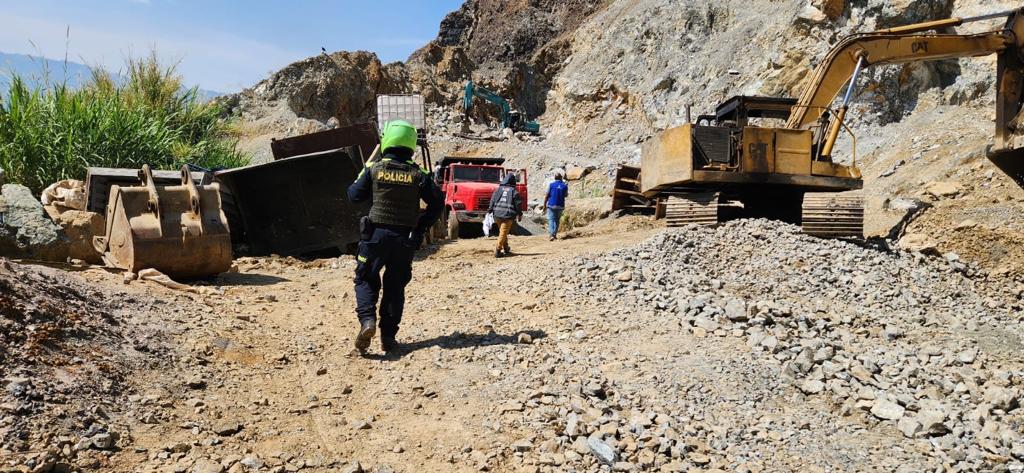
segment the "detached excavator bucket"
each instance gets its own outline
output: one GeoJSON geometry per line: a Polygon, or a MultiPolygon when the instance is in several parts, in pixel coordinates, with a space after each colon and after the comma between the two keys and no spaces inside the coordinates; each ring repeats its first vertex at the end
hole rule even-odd
{"type": "Polygon", "coordinates": [[[112,186],[106,212],[106,235],[94,238],[94,245],[109,266],[136,272],[144,269],[153,268],[174,278],[189,279],[211,276],[227,271],[232,264],[232,247],[226,218],[222,210],[218,184],[196,186],[190,177],[187,167],[183,168],[181,185],[157,187],[151,171],[148,165],[139,172],[143,186],[133,187],[112,186]]]}

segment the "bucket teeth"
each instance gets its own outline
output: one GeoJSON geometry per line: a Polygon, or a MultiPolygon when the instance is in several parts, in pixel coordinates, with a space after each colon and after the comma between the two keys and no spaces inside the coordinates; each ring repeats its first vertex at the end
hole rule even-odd
{"type": "Polygon", "coordinates": [[[684,226],[688,224],[707,225],[716,225],[719,218],[718,214],[719,192],[692,192],[668,197],[665,202],[665,215],[667,226],[672,227],[684,226]]]}
{"type": "Polygon", "coordinates": [[[809,193],[804,196],[802,208],[802,228],[805,234],[828,238],[863,238],[864,197],[838,194],[818,193],[809,193]]]}

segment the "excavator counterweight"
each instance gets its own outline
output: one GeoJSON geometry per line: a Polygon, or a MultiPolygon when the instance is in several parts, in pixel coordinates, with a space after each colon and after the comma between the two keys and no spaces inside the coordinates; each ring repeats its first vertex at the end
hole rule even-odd
{"type": "Polygon", "coordinates": [[[661,206],[669,222],[717,223],[706,216],[737,214],[777,218],[801,224],[807,233],[827,237],[863,237],[863,198],[840,193],[861,189],[864,183],[856,159],[856,137],[844,122],[861,71],[874,66],[997,54],[996,131],[987,155],[994,164],[1024,188],[1024,9],[972,18],[954,18],[852,35],[839,42],[816,68],[806,89],[798,99],[742,96],[735,97],[719,106],[714,114],[699,116],[697,122],[666,130],[643,145],[640,192],[649,199],[676,204],[661,206]],[[1006,17],[1005,28],[985,33],[967,35],[932,32],[970,22],[1006,17]],[[838,138],[845,133],[851,139],[852,155],[837,160],[833,153],[838,138]],[[719,212],[709,212],[706,195],[716,194],[719,212]],[[784,126],[762,126],[764,119],[774,119],[784,126]],[[700,210],[700,219],[681,214],[700,210]],[[701,205],[682,205],[678,202],[705,202],[701,205]]]}

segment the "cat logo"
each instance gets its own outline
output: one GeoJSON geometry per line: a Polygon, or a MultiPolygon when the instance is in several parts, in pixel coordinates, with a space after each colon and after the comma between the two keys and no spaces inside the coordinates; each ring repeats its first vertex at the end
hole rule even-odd
{"type": "Polygon", "coordinates": [[[912,52],[913,53],[923,52],[927,53],[928,51],[928,41],[918,41],[911,44],[912,52]]]}
{"type": "Polygon", "coordinates": [[[410,185],[414,183],[415,173],[383,169],[379,171],[376,176],[377,181],[383,183],[393,184],[410,185]]]}

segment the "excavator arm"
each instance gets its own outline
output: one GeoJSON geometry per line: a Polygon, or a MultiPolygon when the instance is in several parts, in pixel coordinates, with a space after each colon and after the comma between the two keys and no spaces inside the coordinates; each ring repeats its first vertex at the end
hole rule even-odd
{"type": "Polygon", "coordinates": [[[507,128],[509,120],[509,115],[511,108],[507,100],[486,88],[475,85],[472,81],[468,81],[465,87],[464,102],[464,114],[468,117],[475,98],[480,98],[489,102],[499,107],[501,113],[500,117],[502,126],[507,128]]]}
{"type": "Polygon", "coordinates": [[[1024,187],[1024,153],[1020,149],[1024,143],[1024,136],[1018,133],[1018,128],[1024,134],[1024,118],[1021,114],[1024,89],[1024,8],[1012,11],[970,18],[954,18],[854,35],[846,38],[831,50],[815,71],[807,88],[794,106],[786,127],[793,129],[807,129],[818,127],[823,133],[824,142],[818,154],[823,157],[829,157],[845,115],[856,76],[861,69],[877,65],[905,63],[998,54],[997,100],[995,144],[990,150],[990,159],[1024,187]],[[928,33],[925,32],[998,17],[1007,17],[1006,27],[998,31],[968,35],[928,33]],[[839,110],[831,111],[832,103],[849,82],[849,89],[839,110]]]}

